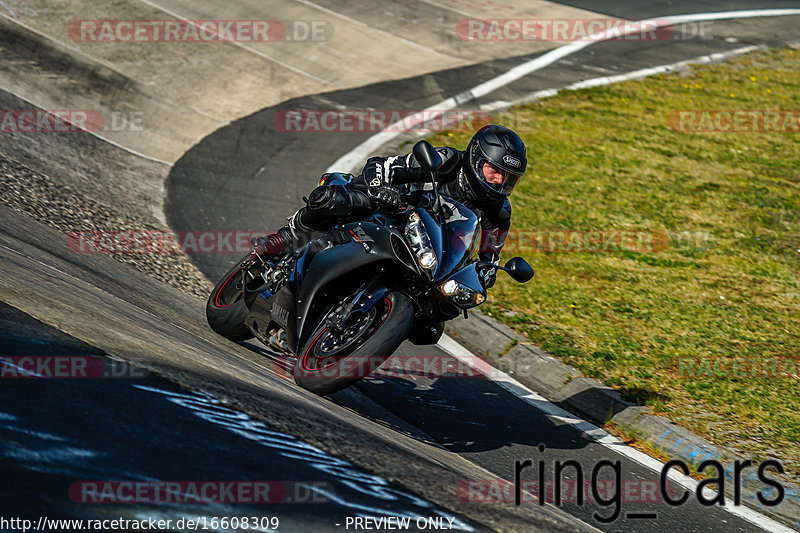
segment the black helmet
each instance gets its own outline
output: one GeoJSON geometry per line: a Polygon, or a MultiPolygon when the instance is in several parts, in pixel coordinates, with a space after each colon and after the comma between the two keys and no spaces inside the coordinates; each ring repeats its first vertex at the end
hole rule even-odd
{"type": "Polygon", "coordinates": [[[510,194],[517,183],[526,170],[527,162],[525,145],[519,136],[513,131],[503,126],[497,125],[487,125],[478,130],[470,141],[467,148],[467,161],[465,172],[470,189],[480,199],[491,201],[499,201],[510,194]],[[490,183],[484,173],[484,169],[490,169],[499,174],[497,183],[490,183]]]}

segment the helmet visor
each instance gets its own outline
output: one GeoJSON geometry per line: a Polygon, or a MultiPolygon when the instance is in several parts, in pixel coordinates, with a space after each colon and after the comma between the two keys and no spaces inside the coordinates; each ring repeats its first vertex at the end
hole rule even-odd
{"type": "Polygon", "coordinates": [[[497,165],[484,158],[482,158],[477,161],[475,170],[482,181],[490,188],[504,195],[509,195],[523,174],[512,172],[497,165]]]}

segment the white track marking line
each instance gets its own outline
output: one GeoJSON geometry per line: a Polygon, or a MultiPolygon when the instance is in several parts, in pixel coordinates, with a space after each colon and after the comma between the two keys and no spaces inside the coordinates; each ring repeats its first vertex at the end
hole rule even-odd
{"type": "MultiPolygon", "coordinates": [[[[307,77],[327,86],[332,86],[342,90],[340,85],[334,82],[320,78],[312,74],[297,68],[288,63],[282,61],[241,43],[236,41],[228,41],[228,43],[254,54],[262,58],[275,63],[302,76],[307,77]]],[[[148,0],[139,0],[140,2],[184,21],[192,23],[199,28],[199,25],[190,19],[148,0]]]]}
{"type": "Polygon", "coordinates": [[[624,81],[645,78],[657,74],[673,72],[692,65],[708,64],[739,56],[757,50],[765,50],[769,48],[762,45],[752,45],[724,52],[714,53],[674,63],[646,68],[617,75],[594,78],[572,84],[559,89],[554,88],[535,91],[511,101],[505,101],[501,100],[481,105],[479,109],[489,112],[497,111],[555,95],[564,90],[575,90],[612,84],[624,81]]]}
{"type": "MultiPolygon", "coordinates": [[[[599,32],[588,37],[584,40],[563,45],[540,56],[517,66],[496,77],[452,97],[446,99],[421,111],[417,119],[412,119],[410,124],[408,118],[390,125],[335,161],[325,172],[353,171],[378,149],[398,136],[406,129],[411,129],[424,120],[429,120],[457,106],[491,93],[527,75],[550,65],[563,58],[594,44],[617,36],[616,32],[599,32]]],[[[655,29],[691,22],[793,15],[800,15],[800,9],[766,9],[712,13],[707,13],[671,16],[644,20],[623,26],[620,30],[625,35],[642,31],[643,25],[655,29]]]]}
{"type": "MultiPolygon", "coordinates": [[[[173,163],[159,159],[137,151],[120,144],[96,132],[80,128],[78,125],[71,122],[67,119],[62,117],[57,117],[58,119],[68,123],[78,128],[83,132],[87,133],[111,145],[136,156],[158,163],[165,165],[168,167],[172,167],[173,163]]],[[[52,115],[54,114],[44,106],[4,88],[0,87],[1,90],[19,99],[52,115]]]]}
{"type": "Polygon", "coordinates": [[[455,13],[464,17],[468,19],[472,19],[479,18],[476,14],[463,11],[452,5],[448,5],[439,3],[434,0],[420,0],[421,2],[429,5],[438,9],[445,10],[455,13]]]}
{"type": "Polygon", "coordinates": [[[429,53],[438,55],[445,58],[453,59],[453,56],[443,54],[428,46],[422,45],[410,40],[370,25],[358,20],[338,12],[319,5],[307,0],[294,0],[313,9],[317,9],[357,25],[368,28],[371,30],[387,36],[393,39],[396,39],[409,45],[429,53]]]}
{"type": "Polygon", "coordinates": [[[59,41],[48,35],[14,18],[5,14],[0,12],[0,17],[4,18],[9,21],[49,41],[54,42],[72,52],[77,56],[81,56],[89,60],[100,64],[114,71],[114,67],[110,64],[102,60],[103,59],[94,58],[85,53],[78,48],[61,41],[59,41]]]}
{"type": "MultiPolygon", "coordinates": [[[[660,473],[663,467],[663,463],[644,453],[627,445],[622,441],[592,423],[577,418],[572,414],[550,402],[504,372],[477,358],[449,336],[444,335],[437,345],[446,352],[466,365],[481,373],[507,391],[546,414],[552,419],[571,426],[578,430],[595,442],[633,461],[660,473]]],[[[726,504],[721,506],[727,511],[772,533],[795,533],[796,531],[744,505],[736,506],[728,503],[726,498],[726,504]]],[[[672,468],[667,477],[695,494],[699,483],[692,478],[684,475],[672,468]]],[[[702,493],[710,500],[717,493],[705,487],[702,493]]]]}
{"type": "MultiPolygon", "coordinates": [[[[602,445],[660,473],[662,465],[659,461],[627,445],[595,425],[580,419],[553,404],[498,369],[483,369],[487,377],[516,396],[558,420],[571,425],[602,445]]],[[[550,65],[561,59],[590,45],[604,40],[600,34],[595,34],[586,40],[565,45],[539,56],[473,88],[425,109],[422,113],[447,110],[490,93],[526,75],[550,65]]],[[[326,172],[351,171],[376,150],[400,134],[400,123],[395,123],[369,138],[329,166],[326,172]]],[[[689,22],[775,16],[800,15],[800,9],[768,9],[716,13],[681,15],[661,18],[654,22],[661,27],[689,22]]],[[[721,507],[729,512],[771,532],[780,533],[792,533],[794,530],[748,507],[731,505],[727,503],[721,507]]],[[[438,343],[443,350],[467,364],[476,368],[472,354],[445,334],[438,343]]],[[[667,476],[685,488],[694,492],[699,482],[672,469],[667,476]]],[[[556,94],[559,89],[550,89],[539,93],[556,94]]],[[[623,80],[618,76],[604,78],[608,84],[611,79],[623,80]]],[[[704,494],[713,495],[713,491],[705,487],[704,494]]],[[[631,33],[627,24],[622,31],[626,34],[631,33]]],[[[590,81],[601,84],[599,79],[590,81]]]]}
{"type": "MultiPolygon", "coordinates": [[[[0,247],[23,258],[38,264],[61,274],[64,282],[67,277],[75,281],[80,285],[87,287],[92,290],[105,294],[124,304],[132,307],[142,312],[155,319],[163,324],[168,324],[179,329],[195,338],[196,334],[170,321],[164,319],[164,317],[158,315],[131,302],[129,302],[110,292],[102,288],[96,286],[84,280],[28,255],[4,244],[0,243],[0,247]]],[[[14,240],[16,238],[6,233],[2,234],[14,240]]],[[[61,257],[57,259],[64,261],[61,257]]],[[[80,264],[78,268],[83,268],[80,264]]],[[[125,361],[127,359],[119,359],[125,361]]],[[[107,355],[112,355],[112,352],[107,355]]],[[[30,243],[24,243],[30,245],[30,243]]]]}
{"type": "MultiPolygon", "coordinates": [[[[39,260],[0,242],[0,248],[63,275],[61,280],[66,282],[68,278],[75,281],[77,286],[88,287],[90,294],[93,291],[104,294],[151,317],[162,324],[171,326],[180,330],[187,334],[192,338],[197,339],[197,334],[172,321],[161,316],[132,302],[123,299],[115,294],[59,269],[52,265],[39,260]]],[[[144,366],[147,362],[139,361],[132,361],[128,358],[118,356],[114,351],[107,351],[105,356],[142,368],[149,372],[153,371],[144,366]]],[[[257,368],[261,371],[261,375],[268,379],[274,378],[280,380],[281,376],[277,375],[272,367],[266,368],[258,363],[257,368]]],[[[241,373],[231,366],[231,362],[217,359],[215,360],[224,367],[220,368],[241,373]]],[[[0,237],[4,237],[19,240],[7,233],[0,233],[0,237]]],[[[200,348],[200,353],[204,356],[210,354],[207,350],[200,348]]],[[[204,339],[200,339],[205,344],[209,344],[204,339]]],[[[27,245],[32,244],[20,241],[27,245]]],[[[198,352],[197,347],[194,352],[198,352]]],[[[66,260],[56,257],[60,260],[66,260]]]]}
{"type": "MultiPolygon", "coordinates": [[[[86,58],[89,62],[97,63],[107,68],[112,71],[135,81],[137,81],[122,72],[113,65],[99,58],[94,57],[87,54],[81,50],[40,31],[18,20],[8,16],[0,12],[0,16],[15,24],[24,28],[29,31],[70,51],[76,55],[86,58]]],[[[229,124],[230,122],[185,104],[182,104],[192,111],[224,124],[229,124]]]]}

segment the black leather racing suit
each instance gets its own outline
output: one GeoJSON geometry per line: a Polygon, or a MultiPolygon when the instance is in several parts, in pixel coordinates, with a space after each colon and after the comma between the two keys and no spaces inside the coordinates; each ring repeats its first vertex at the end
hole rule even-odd
{"type": "MultiPolygon", "coordinates": [[[[464,174],[464,166],[467,154],[449,147],[439,147],[437,151],[442,155],[443,164],[437,172],[437,185],[440,193],[466,205],[478,215],[482,228],[479,255],[481,260],[497,263],[510,226],[511,216],[511,205],[506,196],[494,201],[474,194],[464,174]]],[[[342,186],[330,186],[322,185],[312,192],[307,206],[300,209],[288,218],[289,224],[280,230],[292,243],[295,249],[308,240],[312,232],[323,230],[357,213],[362,216],[368,211],[375,211],[368,200],[347,197],[348,193],[341,190],[342,186]],[[342,204],[351,204],[356,201],[362,202],[359,207],[348,206],[342,209],[342,204]]],[[[404,203],[418,205],[419,197],[426,186],[430,190],[431,185],[424,171],[411,154],[403,156],[373,157],[368,160],[361,174],[351,180],[348,189],[368,193],[358,197],[365,199],[371,189],[390,188],[399,193],[404,203]]],[[[494,285],[493,275],[487,286],[494,285]]]]}
{"type": "MultiPolygon", "coordinates": [[[[481,260],[497,263],[509,229],[511,220],[511,204],[506,196],[497,201],[482,199],[473,193],[464,174],[464,167],[468,153],[448,147],[440,147],[436,149],[442,157],[444,163],[437,172],[437,182],[439,193],[466,205],[478,215],[482,228],[479,256],[481,260]]],[[[430,191],[430,182],[412,154],[406,156],[374,157],[368,160],[361,175],[355,178],[350,187],[361,188],[380,186],[387,186],[396,188],[406,202],[417,205],[415,196],[420,194],[426,184],[430,191]]]]}
{"type": "MultiPolygon", "coordinates": [[[[354,216],[364,216],[378,210],[371,192],[383,189],[394,189],[405,204],[419,205],[419,199],[426,187],[430,190],[431,185],[424,171],[411,154],[403,156],[375,157],[369,159],[360,175],[352,179],[347,187],[340,185],[321,185],[309,194],[306,207],[301,208],[288,218],[288,225],[278,231],[289,248],[297,249],[312,238],[315,233],[354,216]]],[[[473,193],[464,174],[465,152],[448,147],[436,148],[443,160],[443,164],[437,172],[437,183],[439,192],[465,205],[474,211],[481,221],[482,233],[479,248],[479,259],[497,264],[510,224],[512,206],[505,196],[496,201],[481,198],[473,193]]],[[[410,339],[416,344],[432,344],[438,341],[444,330],[444,323],[439,323],[417,328],[410,339]]],[[[492,272],[486,280],[487,289],[494,284],[496,272],[492,272]]]]}

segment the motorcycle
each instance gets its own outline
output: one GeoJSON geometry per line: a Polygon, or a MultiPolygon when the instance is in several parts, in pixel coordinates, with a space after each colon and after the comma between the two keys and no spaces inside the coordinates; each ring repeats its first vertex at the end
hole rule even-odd
{"type": "Polygon", "coordinates": [[[422,200],[396,214],[376,213],[362,220],[338,224],[294,253],[269,262],[253,251],[219,280],[208,299],[206,310],[208,324],[217,333],[237,342],[254,337],[282,354],[296,357],[293,375],[297,385],[323,396],[346,388],[376,370],[406,339],[417,345],[435,344],[443,333],[443,323],[486,301],[486,282],[497,269],[505,271],[520,284],[533,278],[533,269],[522,257],[513,257],[504,267],[477,259],[481,230],[477,214],[462,204],[438,193],[435,172],[442,164],[441,156],[428,141],[420,141],[413,147],[413,155],[430,177],[432,189],[423,191],[422,200]]]}

